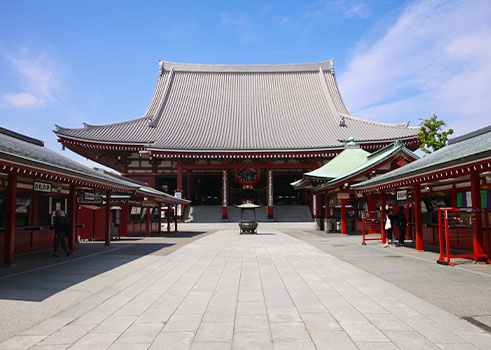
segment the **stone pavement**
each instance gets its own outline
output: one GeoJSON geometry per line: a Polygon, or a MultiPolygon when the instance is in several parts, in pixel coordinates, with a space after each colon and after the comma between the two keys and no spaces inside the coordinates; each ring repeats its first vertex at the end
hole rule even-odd
{"type": "Polygon", "coordinates": [[[295,238],[276,230],[260,231],[259,235],[237,235],[237,229],[220,231],[197,240],[166,256],[162,256],[97,293],[62,311],[0,344],[1,349],[223,349],[487,349],[491,348],[491,335],[480,329],[386,281],[295,238]]]}

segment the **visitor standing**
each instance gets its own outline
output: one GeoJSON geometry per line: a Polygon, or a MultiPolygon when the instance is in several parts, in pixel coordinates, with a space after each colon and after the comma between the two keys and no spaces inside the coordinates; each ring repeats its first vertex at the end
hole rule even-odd
{"type": "Polygon", "coordinates": [[[398,245],[400,246],[404,246],[404,242],[407,224],[407,220],[404,212],[406,205],[402,206],[400,206],[399,209],[398,213],[396,215],[396,220],[398,228],[400,233],[399,236],[398,245]]]}
{"type": "Polygon", "coordinates": [[[393,214],[393,210],[394,209],[390,208],[387,211],[386,219],[385,223],[386,241],[384,247],[389,247],[389,244],[392,248],[394,246],[393,237],[393,230],[395,223],[395,218],[393,214]]]}
{"type": "Polygon", "coordinates": [[[58,258],[58,251],[60,244],[67,257],[72,253],[68,249],[67,242],[67,238],[70,232],[68,222],[64,214],[61,210],[57,210],[56,215],[54,219],[54,245],[53,243],[54,251],[53,256],[58,258]]]}

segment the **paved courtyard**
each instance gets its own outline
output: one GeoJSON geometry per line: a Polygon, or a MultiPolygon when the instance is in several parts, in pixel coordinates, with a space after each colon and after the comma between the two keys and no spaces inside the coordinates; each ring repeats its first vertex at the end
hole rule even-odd
{"type": "Polygon", "coordinates": [[[107,287],[35,325],[0,344],[1,349],[267,349],[491,349],[491,334],[459,318],[382,279],[292,236],[273,229],[261,231],[259,235],[238,235],[237,229],[224,229],[191,242],[169,255],[158,256],[107,287]]]}

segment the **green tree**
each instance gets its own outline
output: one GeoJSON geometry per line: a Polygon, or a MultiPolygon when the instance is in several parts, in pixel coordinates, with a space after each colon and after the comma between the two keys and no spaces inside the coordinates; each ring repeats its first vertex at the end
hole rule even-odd
{"type": "Polygon", "coordinates": [[[442,128],[446,125],[444,121],[438,119],[438,118],[434,113],[433,116],[427,119],[419,118],[421,120],[420,127],[420,132],[417,134],[418,138],[422,143],[419,148],[424,152],[428,154],[442,148],[446,145],[448,139],[448,135],[453,134],[454,130],[450,129],[447,131],[443,131],[442,128]]]}

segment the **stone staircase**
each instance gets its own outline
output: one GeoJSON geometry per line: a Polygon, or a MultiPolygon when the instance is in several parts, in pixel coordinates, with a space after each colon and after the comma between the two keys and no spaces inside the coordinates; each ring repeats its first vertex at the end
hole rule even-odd
{"type": "MultiPolygon", "coordinates": [[[[300,205],[279,205],[274,207],[274,221],[279,222],[313,222],[313,220],[309,207],[300,205]]],[[[185,219],[186,222],[203,223],[207,223],[222,222],[222,210],[221,206],[211,205],[205,206],[194,206],[190,208],[185,219]]],[[[239,209],[229,205],[228,210],[228,222],[239,222],[241,213],[239,209]]],[[[267,222],[267,207],[263,207],[256,209],[256,218],[258,222],[267,222]]]]}

